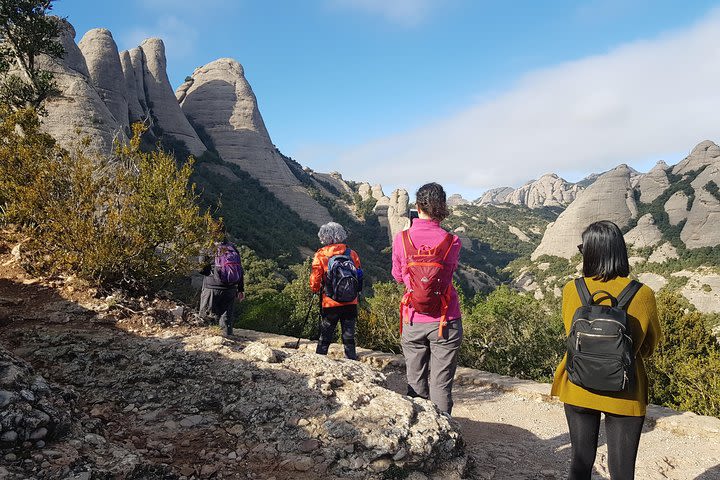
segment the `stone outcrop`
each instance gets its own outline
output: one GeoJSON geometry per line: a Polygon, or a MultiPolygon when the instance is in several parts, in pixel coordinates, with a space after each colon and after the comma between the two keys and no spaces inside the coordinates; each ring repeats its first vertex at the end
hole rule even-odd
{"type": "Polygon", "coordinates": [[[42,118],[43,128],[65,148],[74,148],[83,136],[90,140],[89,146],[91,150],[109,155],[113,150],[114,140],[125,141],[126,136],[122,126],[116,120],[93,86],[84,56],[74,41],[76,31],[66,20],[60,20],[62,29],[59,40],[65,51],[63,58],[55,59],[41,56],[38,60],[38,67],[53,73],[56,84],[60,94],[47,100],[45,104],[47,115],[42,118]],[[80,132],[80,139],[76,132],[80,132]]]}
{"type": "MultiPolygon", "coordinates": [[[[692,249],[720,245],[720,198],[716,191],[712,193],[712,185],[716,190],[720,184],[720,149],[713,144],[714,148],[718,150],[718,156],[714,157],[714,163],[709,165],[691,182],[695,195],[693,203],[682,231],[680,237],[688,249],[692,249]]],[[[709,148],[706,152],[712,150],[709,148]]]]}
{"type": "Polygon", "coordinates": [[[507,198],[514,190],[513,188],[509,187],[499,187],[487,191],[478,199],[473,202],[478,205],[497,204],[505,203],[507,198]]]}
{"type": "Polygon", "coordinates": [[[99,28],[88,31],[77,45],[85,59],[92,84],[100,97],[108,108],[118,124],[126,128],[129,126],[128,93],[124,74],[116,44],[109,30],[99,28]]]}
{"type": "Polygon", "coordinates": [[[654,273],[649,272],[645,272],[638,275],[638,280],[643,283],[650,287],[653,291],[657,292],[661,289],[666,285],[667,285],[668,281],[664,276],[654,273]]]}
{"type": "Polygon", "coordinates": [[[140,95],[138,91],[138,85],[142,83],[136,79],[135,70],[131,61],[130,52],[126,50],[119,53],[119,55],[127,93],[128,111],[129,122],[132,123],[139,121],[143,121],[147,115],[147,111],[140,103],[140,95]]]}
{"type": "Polygon", "coordinates": [[[652,252],[646,261],[653,263],[663,263],[670,259],[675,259],[679,258],[677,250],[673,245],[668,242],[666,242],[652,252]]]}
{"type": "Polygon", "coordinates": [[[691,273],[686,284],[681,290],[682,295],[686,298],[702,313],[720,313],[720,274],[700,271],[691,273]]]}
{"type": "Polygon", "coordinates": [[[460,194],[451,194],[447,199],[447,206],[452,207],[460,205],[466,205],[471,203],[471,202],[462,197],[460,194]]]}
{"type": "MultiPolygon", "coordinates": [[[[409,196],[407,191],[403,189],[397,189],[391,193],[391,197],[382,196],[379,198],[373,210],[377,216],[379,223],[387,229],[390,241],[391,241],[397,233],[410,227],[409,213],[409,196]]],[[[373,187],[373,199],[378,192],[382,194],[382,189],[373,187]]]]}
{"type": "Polygon", "coordinates": [[[540,179],[529,182],[514,191],[508,195],[504,203],[526,206],[533,209],[548,206],[553,206],[564,207],[568,205],[576,198],[577,193],[583,189],[576,184],[571,184],[554,174],[545,174],[540,179]]]}
{"type": "Polygon", "coordinates": [[[612,221],[622,228],[628,225],[631,219],[637,217],[637,210],[630,181],[631,171],[625,164],[620,166],[602,175],[576,198],[558,217],[555,222],[549,224],[541,242],[531,256],[533,260],[542,255],[553,255],[569,259],[577,253],[577,245],[581,240],[581,234],[590,223],[601,220],[608,220],[612,221]]]}
{"type": "Polygon", "coordinates": [[[372,198],[372,188],[369,184],[369,183],[364,182],[359,185],[358,189],[358,193],[363,201],[370,200],[368,199],[372,198]]]}
{"type": "Polygon", "coordinates": [[[667,164],[663,161],[659,161],[649,172],[639,177],[636,187],[640,194],[639,201],[643,203],[650,203],[662,194],[669,186],[669,180],[666,172],[669,168],[667,164]]]}
{"type": "Polygon", "coordinates": [[[342,194],[345,193],[350,194],[354,193],[351,187],[346,183],[342,177],[341,173],[334,171],[335,172],[325,173],[313,172],[312,175],[313,177],[322,182],[332,185],[336,190],[342,194]]]}
{"type": "Polygon", "coordinates": [[[676,175],[682,175],[699,169],[703,167],[717,162],[720,157],[720,147],[710,140],[705,140],[694,147],[689,156],[684,159],[672,168],[672,173],[676,175]]]}
{"type": "Polygon", "coordinates": [[[681,190],[672,194],[664,206],[664,209],[668,215],[670,224],[675,226],[686,219],[688,214],[688,196],[681,190]]]}
{"type": "Polygon", "coordinates": [[[283,202],[305,219],[319,225],[332,220],[328,211],[311,197],[276,150],[269,136],[258,108],[256,99],[251,87],[245,78],[242,66],[233,59],[223,58],[196,69],[191,77],[175,92],[185,115],[205,130],[223,160],[237,165],[254,177],[283,202]]]}
{"type": "Polygon", "coordinates": [[[372,187],[371,192],[371,196],[374,198],[379,201],[383,199],[383,198],[387,198],[383,192],[382,186],[379,184],[377,184],[372,187]]]}
{"type": "Polygon", "coordinates": [[[653,246],[659,243],[662,239],[662,235],[655,223],[652,214],[648,213],[638,219],[636,226],[627,233],[626,233],[624,237],[627,244],[639,248],[653,246]]]}
{"type": "MultiPolygon", "coordinates": [[[[200,139],[181,109],[173,91],[166,72],[167,66],[164,43],[160,38],[151,38],[142,42],[139,48],[142,52],[142,73],[144,90],[148,108],[156,121],[155,126],[161,130],[163,135],[169,135],[183,142],[191,154],[198,156],[205,152],[207,148],[200,139]]],[[[141,72],[135,71],[136,76],[141,72]]]]}

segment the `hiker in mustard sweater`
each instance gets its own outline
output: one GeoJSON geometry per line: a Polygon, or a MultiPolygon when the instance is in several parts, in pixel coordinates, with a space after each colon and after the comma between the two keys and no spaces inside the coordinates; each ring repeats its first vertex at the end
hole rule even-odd
{"type": "MultiPolygon", "coordinates": [[[[643,360],[652,354],[660,339],[660,330],[654,293],[649,287],[642,285],[632,298],[626,309],[635,362],[634,380],[623,391],[602,391],[586,389],[570,381],[566,370],[567,354],[560,363],[555,373],[551,394],[558,397],[564,403],[572,447],[572,457],[569,479],[590,479],[596,454],[601,413],[605,416],[609,469],[612,480],[634,479],[635,462],[648,401],[648,382],[643,360]]],[[[583,277],[590,293],[602,290],[616,298],[630,282],[627,249],[620,229],[611,221],[600,221],[589,225],[582,235],[582,244],[577,246],[583,256],[583,277]]],[[[571,281],[565,285],[562,295],[562,316],[567,334],[569,334],[575,312],[582,304],[575,282],[571,281]]],[[[601,304],[610,304],[610,299],[600,294],[594,298],[601,304]]]]}

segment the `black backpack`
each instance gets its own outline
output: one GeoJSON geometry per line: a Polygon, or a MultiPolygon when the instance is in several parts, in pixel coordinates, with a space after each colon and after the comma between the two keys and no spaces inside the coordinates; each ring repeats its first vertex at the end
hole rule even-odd
{"type": "Polygon", "coordinates": [[[351,251],[348,247],[343,254],[335,255],[329,258],[327,274],[325,284],[325,294],[330,298],[340,303],[351,302],[357,297],[361,289],[361,286],[357,269],[351,255],[351,251]]]}
{"type": "Polygon", "coordinates": [[[567,339],[567,354],[566,371],[571,382],[589,390],[612,392],[630,391],[635,381],[635,358],[631,333],[626,310],[631,300],[643,284],[633,279],[616,298],[606,291],[602,290],[590,293],[583,277],[574,281],[582,303],[574,314],[569,335],[567,339]],[[610,298],[611,306],[595,303],[610,298]]]}

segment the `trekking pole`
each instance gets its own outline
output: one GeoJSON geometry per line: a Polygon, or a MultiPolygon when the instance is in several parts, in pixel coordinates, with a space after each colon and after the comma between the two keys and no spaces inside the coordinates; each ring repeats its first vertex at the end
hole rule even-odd
{"type": "Polygon", "coordinates": [[[309,319],[313,304],[313,300],[316,294],[314,292],[310,299],[309,306],[304,320],[302,325],[302,329],[300,335],[295,343],[290,343],[285,345],[286,348],[298,349],[302,336],[302,332],[306,326],[309,319]]]}

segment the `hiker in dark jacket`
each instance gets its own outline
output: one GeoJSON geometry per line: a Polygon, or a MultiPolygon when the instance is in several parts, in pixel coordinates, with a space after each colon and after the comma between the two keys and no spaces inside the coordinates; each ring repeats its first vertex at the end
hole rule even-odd
{"type": "Polygon", "coordinates": [[[313,292],[318,293],[322,296],[320,337],[315,353],[326,355],[335,335],[338,321],[341,325],[341,332],[345,355],[348,359],[357,359],[355,339],[355,328],[358,312],[357,308],[358,300],[357,294],[362,288],[362,273],[360,260],[356,252],[350,249],[343,243],[347,237],[347,233],[341,225],[335,222],[330,222],[321,226],[318,235],[323,246],[315,254],[312,264],[312,270],[310,278],[310,287],[313,292]],[[329,296],[326,287],[329,264],[331,257],[347,254],[356,268],[358,281],[357,292],[353,298],[347,301],[337,301],[329,296]]]}
{"type": "Polygon", "coordinates": [[[234,309],[235,298],[241,301],[245,298],[244,289],[244,277],[241,265],[239,267],[239,280],[230,283],[223,281],[223,277],[219,263],[219,256],[226,252],[233,250],[238,253],[237,258],[239,262],[239,253],[236,246],[226,240],[217,244],[215,258],[200,272],[204,275],[200,303],[200,316],[217,318],[225,336],[233,335],[234,309]]]}

